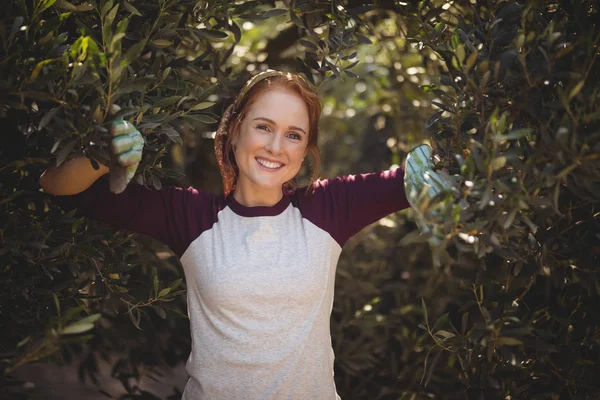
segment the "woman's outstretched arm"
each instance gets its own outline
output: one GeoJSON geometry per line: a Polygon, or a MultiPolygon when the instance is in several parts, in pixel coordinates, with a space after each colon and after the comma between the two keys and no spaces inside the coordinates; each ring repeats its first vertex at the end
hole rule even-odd
{"type": "Polygon", "coordinates": [[[211,195],[199,193],[192,189],[184,189],[173,187],[164,187],[160,190],[152,190],[140,185],[128,185],[136,170],[141,157],[143,145],[143,139],[138,131],[130,124],[123,121],[114,121],[111,126],[112,139],[111,144],[112,157],[110,168],[100,164],[97,170],[93,167],[90,159],[82,156],[76,157],[58,166],[49,167],[41,176],[39,182],[41,186],[47,193],[51,194],[54,202],[65,210],[77,209],[78,214],[107,224],[117,229],[124,229],[152,236],[168,245],[180,256],[194,237],[195,222],[205,218],[196,214],[211,210],[210,203],[212,199],[211,195]]]}
{"type": "Polygon", "coordinates": [[[99,178],[109,172],[109,168],[101,163],[98,170],[94,169],[90,160],[86,157],[77,157],[65,162],[58,167],[54,166],[49,167],[41,176],[39,182],[44,191],[53,195],[72,195],[80,193],[87,189],[99,178]]]}
{"type": "MultiPolygon", "coordinates": [[[[123,192],[134,175],[138,165],[141,160],[144,143],[144,139],[136,127],[124,120],[115,120],[110,123],[109,132],[112,137],[111,146],[112,158],[110,171],[111,173],[110,188],[112,192],[117,194],[123,192]]],[[[90,159],[83,157],[77,157],[56,167],[49,167],[40,178],[40,184],[45,191],[53,195],[72,195],[80,193],[86,190],[99,178],[109,172],[109,167],[99,164],[97,171],[92,165],[90,159]]]]}

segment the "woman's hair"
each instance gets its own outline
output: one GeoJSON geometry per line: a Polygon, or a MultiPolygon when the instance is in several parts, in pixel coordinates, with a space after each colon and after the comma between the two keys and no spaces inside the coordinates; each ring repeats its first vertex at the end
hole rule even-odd
{"type": "MultiPolygon", "coordinates": [[[[231,117],[231,121],[225,143],[224,152],[224,163],[231,167],[235,173],[235,181],[237,181],[239,171],[235,159],[234,150],[232,144],[240,133],[238,128],[249,108],[258,96],[270,90],[280,88],[284,88],[300,96],[308,107],[309,125],[307,152],[311,160],[310,171],[310,182],[307,188],[307,194],[313,187],[314,182],[318,179],[320,171],[320,157],[318,145],[318,126],[322,108],[321,102],[317,93],[303,78],[295,74],[284,73],[266,78],[253,85],[243,97],[237,100],[231,117]]],[[[297,188],[295,179],[284,184],[285,190],[292,190],[297,188]]]]}

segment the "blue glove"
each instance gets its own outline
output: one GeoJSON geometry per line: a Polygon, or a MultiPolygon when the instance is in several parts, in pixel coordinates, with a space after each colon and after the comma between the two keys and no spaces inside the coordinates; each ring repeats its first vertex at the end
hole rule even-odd
{"type": "Polygon", "coordinates": [[[435,172],[432,157],[432,148],[424,144],[418,146],[409,152],[405,164],[405,170],[404,183],[406,196],[416,216],[415,220],[423,233],[432,233],[431,244],[439,244],[446,233],[443,228],[443,219],[447,212],[448,205],[444,200],[448,199],[448,194],[456,194],[457,190],[455,184],[446,174],[435,172]]]}
{"type": "Polygon", "coordinates": [[[112,137],[111,144],[112,156],[110,168],[110,190],[117,194],[123,192],[133,177],[142,158],[142,154],[144,143],[143,135],[129,122],[122,120],[113,120],[110,125],[109,131],[112,137]]]}

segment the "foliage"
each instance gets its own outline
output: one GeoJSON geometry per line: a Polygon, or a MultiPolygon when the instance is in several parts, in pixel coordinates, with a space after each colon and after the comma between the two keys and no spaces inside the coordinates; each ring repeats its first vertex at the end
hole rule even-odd
{"type": "Polygon", "coordinates": [[[600,388],[595,379],[600,325],[594,308],[600,296],[598,273],[600,176],[598,31],[598,6],[592,1],[428,1],[361,3],[296,2],[140,1],[11,0],[1,18],[0,115],[6,129],[0,149],[0,317],[3,384],[14,394],[27,392],[14,378],[21,366],[44,358],[66,363],[81,360],[80,377],[93,381],[98,374],[97,359],[118,356],[112,372],[132,397],[144,395],[137,385],[143,369],[182,363],[190,347],[180,264],[166,248],[141,236],[113,231],[59,210],[39,188],[36,179],[50,162],[61,163],[77,153],[108,163],[106,122],[124,116],[144,132],[146,143],[136,182],[156,188],[165,183],[189,184],[216,192],[219,188],[210,135],[223,108],[250,73],[267,67],[302,72],[319,87],[325,105],[321,145],[326,177],[400,165],[408,149],[426,138],[439,153],[438,165],[456,178],[460,199],[448,198],[447,238],[432,249],[405,212],[387,217],[348,242],[339,264],[332,324],[338,390],[344,399],[509,399],[598,399],[600,388]]]}
{"type": "Polygon", "coordinates": [[[1,317],[3,329],[3,368],[8,375],[23,364],[52,356],[68,362],[82,352],[80,344],[89,340],[93,319],[103,315],[80,369],[81,377],[95,378],[95,359],[114,352],[121,357],[114,366],[113,374],[130,390],[130,377],[139,377],[139,365],[175,364],[188,354],[190,340],[175,338],[167,343],[159,337],[165,333],[189,329],[187,320],[175,316],[185,316],[185,300],[177,289],[182,274],[178,263],[160,248],[143,246],[144,241],[129,234],[114,235],[104,227],[96,227],[70,213],[62,214],[39,189],[36,178],[50,161],[60,164],[73,154],[82,154],[108,164],[106,121],[114,118],[129,117],[146,136],[145,156],[137,177],[139,183],[160,187],[162,178],[172,178],[180,175],[160,166],[160,159],[166,154],[169,142],[182,143],[176,128],[184,121],[194,125],[213,123],[217,116],[205,110],[213,104],[205,100],[217,87],[211,83],[212,68],[219,69],[219,52],[212,48],[213,42],[229,36],[218,28],[227,26],[227,12],[240,13],[236,8],[221,10],[219,4],[208,4],[202,10],[190,1],[72,3],[65,1],[12,1],[2,20],[2,116],[8,127],[2,146],[2,299],[1,317]],[[214,26],[198,27],[203,18],[209,18],[214,26]],[[198,54],[190,61],[184,56],[189,53],[198,54]],[[132,325],[145,331],[141,340],[139,332],[132,325]]]}
{"type": "MultiPolygon", "coordinates": [[[[424,124],[440,155],[439,165],[456,176],[465,210],[450,206],[445,220],[451,232],[442,247],[433,249],[433,272],[415,271],[412,264],[420,258],[400,253],[409,265],[397,281],[384,277],[397,299],[394,306],[366,307],[377,312],[383,333],[372,334],[372,325],[365,326],[361,343],[399,341],[401,351],[387,353],[396,346],[368,348],[362,355],[378,353],[409,366],[412,358],[425,350],[424,368],[407,369],[393,375],[375,370],[367,377],[364,370],[350,372],[364,382],[365,394],[373,391],[369,384],[384,375],[386,388],[398,384],[395,394],[399,396],[426,395],[416,384],[418,378],[433,398],[597,398],[600,392],[594,368],[598,355],[598,319],[594,309],[600,293],[598,277],[598,203],[600,196],[598,113],[598,43],[600,33],[591,22],[599,11],[592,2],[521,3],[456,3],[448,8],[412,4],[414,14],[397,17],[398,25],[414,45],[440,60],[440,77],[422,86],[438,110],[424,124]],[[423,298],[421,327],[430,337],[428,342],[406,326],[408,321],[420,322],[412,317],[419,297],[423,298]],[[399,313],[398,330],[391,329],[399,313]],[[410,294],[398,294],[400,287],[410,294]]],[[[410,232],[398,243],[414,252],[426,237],[410,232]]],[[[380,302],[390,295],[383,291],[380,302]]],[[[380,261],[367,264],[370,269],[380,261]]]]}
{"type": "Polygon", "coordinates": [[[435,20],[434,38],[420,32],[414,36],[441,56],[448,71],[440,76],[439,87],[427,87],[438,99],[441,110],[428,121],[443,155],[442,162],[462,177],[462,195],[470,207],[460,215],[454,242],[457,264],[473,263],[472,278],[466,283],[471,299],[462,303],[460,312],[438,328],[457,327],[438,331],[425,322],[436,343],[430,356],[435,356],[435,347],[449,351],[446,356],[460,361],[462,372],[459,376],[464,385],[492,396],[512,396],[516,398],[541,398],[546,393],[555,393],[566,398],[595,398],[599,392],[593,367],[598,355],[598,318],[593,309],[600,292],[597,252],[589,250],[599,244],[597,204],[600,199],[600,137],[597,117],[600,110],[597,99],[600,68],[596,63],[600,32],[595,25],[588,23],[598,11],[590,1],[546,5],[503,3],[488,10],[464,9],[458,15],[455,32],[446,31],[443,14],[435,20]],[[470,23],[463,21],[472,14],[470,23]]]}

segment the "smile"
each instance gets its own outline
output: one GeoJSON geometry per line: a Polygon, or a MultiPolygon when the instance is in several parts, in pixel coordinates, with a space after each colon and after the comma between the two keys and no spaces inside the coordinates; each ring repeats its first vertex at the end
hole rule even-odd
{"type": "Polygon", "coordinates": [[[281,168],[284,164],[275,162],[268,161],[264,159],[260,158],[256,158],[256,161],[262,166],[270,170],[277,170],[281,168]]]}

